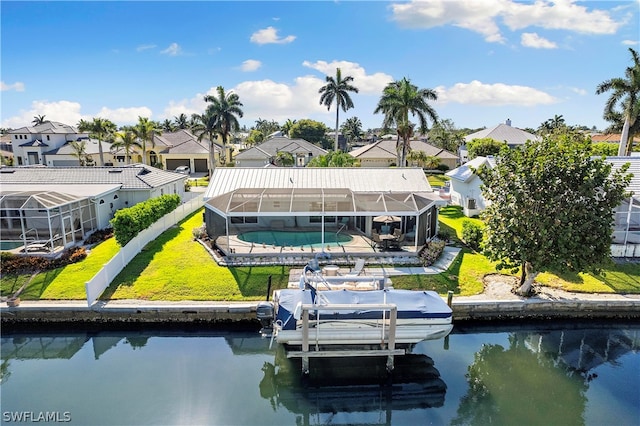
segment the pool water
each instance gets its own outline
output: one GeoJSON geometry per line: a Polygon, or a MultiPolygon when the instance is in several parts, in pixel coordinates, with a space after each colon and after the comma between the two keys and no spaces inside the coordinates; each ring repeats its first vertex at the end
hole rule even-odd
{"type": "Polygon", "coordinates": [[[3,251],[12,250],[22,246],[23,244],[22,242],[16,241],[0,241],[0,251],[3,251]]]}
{"type": "MultiPolygon", "coordinates": [[[[238,238],[243,241],[258,244],[262,244],[280,246],[289,246],[298,247],[303,246],[322,247],[323,239],[322,240],[323,233],[320,231],[311,231],[297,232],[271,230],[267,231],[250,231],[239,234],[238,238]]],[[[324,245],[329,245],[333,246],[350,242],[353,238],[349,235],[343,234],[337,234],[334,232],[324,232],[324,245]]]]}

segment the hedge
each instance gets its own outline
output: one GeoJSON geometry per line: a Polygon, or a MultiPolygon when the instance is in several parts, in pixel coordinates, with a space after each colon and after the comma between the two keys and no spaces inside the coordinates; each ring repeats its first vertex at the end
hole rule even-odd
{"type": "Polygon", "coordinates": [[[113,228],[116,240],[120,246],[124,246],[136,236],[140,232],[149,227],[163,216],[174,210],[180,205],[181,201],[180,196],[175,193],[170,195],[163,195],[159,197],[150,199],[144,202],[139,203],[129,208],[118,210],[110,222],[113,228]]]}

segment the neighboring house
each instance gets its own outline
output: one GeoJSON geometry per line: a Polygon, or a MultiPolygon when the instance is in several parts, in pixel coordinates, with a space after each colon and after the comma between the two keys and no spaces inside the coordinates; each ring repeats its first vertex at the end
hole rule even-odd
{"type": "MultiPolygon", "coordinates": [[[[388,167],[397,164],[396,137],[392,138],[385,138],[351,151],[349,154],[359,160],[361,167],[388,167]]],[[[450,152],[419,140],[410,140],[411,151],[422,151],[428,156],[432,156],[440,159],[441,164],[445,165],[451,169],[456,167],[458,163],[458,156],[450,152]]]]}
{"type": "Polygon", "coordinates": [[[468,161],[468,150],[466,144],[467,143],[475,139],[490,138],[500,142],[506,142],[509,147],[512,148],[523,146],[528,140],[535,141],[539,141],[541,137],[512,126],[511,125],[511,120],[507,119],[505,123],[467,135],[465,138],[465,143],[459,149],[460,160],[464,163],[468,161]]]}
{"type": "Polygon", "coordinates": [[[496,161],[494,157],[485,157],[479,156],[457,168],[444,174],[450,178],[450,199],[452,204],[462,206],[464,215],[468,217],[476,216],[487,207],[487,203],[482,194],[481,188],[482,182],[480,178],[474,173],[472,169],[479,169],[483,164],[491,168],[495,167],[496,161]]]}
{"type": "Polygon", "coordinates": [[[634,174],[627,189],[631,195],[614,210],[614,218],[613,243],[611,248],[613,257],[628,257],[635,258],[640,257],[640,157],[607,157],[605,161],[612,164],[613,170],[616,170],[628,162],[630,166],[628,172],[634,174]]]}
{"type": "MultiPolygon", "coordinates": [[[[72,147],[71,142],[68,142],[58,148],[44,152],[45,162],[47,166],[58,167],[69,167],[80,166],[80,161],[76,153],[76,150],[72,147]]],[[[98,140],[86,138],[76,140],[79,143],[85,142],[84,151],[84,157],[90,159],[93,165],[99,165],[99,151],[98,140]]],[[[102,140],[102,145],[103,157],[106,165],[114,164],[116,157],[111,151],[111,144],[102,140]]]]}
{"type": "Polygon", "coordinates": [[[2,249],[15,248],[32,244],[49,244],[53,247],[68,247],[81,241],[88,235],[96,230],[109,227],[109,222],[117,210],[165,194],[177,194],[184,199],[184,175],[137,164],[125,167],[0,167],[0,237],[2,249]]]}
{"type": "Polygon", "coordinates": [[[592,136],[591,134],[591,139],[592,143],[602,143],[602,142],[618,144],[620,143],[621,135],[622,134],[593,134],[592,136]]]}
{"type": "Polygon", "coordinates": [[[303,139],[292,139],[285,137],[274,137],[265,141],[236,155],[235,160],[236,167],[263,167],[267,165],[273,164],[277,156],[278,152],[287,152],[293,155],[294,161],[294,167],[304,167],[315,157],[327,154],[327,151],[303,139]]]}
{"type": "MultiPolygon", "coordinates": [[[[165,132],[160,135],[154,136],[155,147],[153,149],[158,163],[161,163],[163,168],[167,170],[174,170],[178,167],[183,166],[189,166],[191,172],[208,172],[209,150],[209,141],[206,137],[200,141],[193,133],[186,129],[182,129],[174,132],[165,132]]],[[[216,161],[216,165],[220,165],[220,155],[222,151],[222,147],[218,144],[214,142],[214,157],[216,161]]],[[[230,150],[228,147],[227,159],[231,158],[230,150]]]]}
{"type": "Polygon", "coordinates": [[[1,159],[0,164],[5,165],[13,165],[14,157],[13,151],[13,147],[11,141],[11,135],[5,134],[0,136],[0,153],[1,159]]]}
{"type": "Polygon", "coordinates": [[[292,231],[312,230],[323,231],[329,227],[332,235],[340,232],[342,224],[358,234],[369,235],[381,224],[374,222],[374,218],[383,215],[393,215],[402,218],[398,225],[417,250],[437,234],[438,218],[438,208],[446,204],[430,186],[421,168],[312,168],[268,167],[236,168],[216,168],[204,195],[205,205],[205,223],[208,235],[227,256],[230,252],[230,235],[238,235],[246,231],[260,229],[276,229],[292,231]]]}
{"type": "Polygon", "coordinates": [[[42,124],[15,129],[8,132],[11,138],[15,160],[15,165],[46,165],[45,153],[56,150],[68,143],[80,139],[88,139],[89,135],[86,133],[79,133],[75,127],[58,122],[51,121],[47,121],[42,124]]]}

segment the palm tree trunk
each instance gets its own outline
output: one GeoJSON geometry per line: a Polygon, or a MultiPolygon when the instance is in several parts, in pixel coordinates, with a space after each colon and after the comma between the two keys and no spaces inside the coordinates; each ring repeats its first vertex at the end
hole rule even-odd
{"type": "Polygon", "coordinates": [[[335,135],[335,149],[334,147],[335,152],[338,152],[339,148],[338,140],[338,136],[339,116],[339,106],[336,100],[336,116],[335,135]]]}
{"type": "Polygon", "coordinates": [[[104,159],[103,150],[100,137],[99,139],[98,137],[99,158],[100,160],[100,166],[104,166],[104,159]]]}
{"type": "Polygon", "coordinates": [[[629,156],[631,152],[632,145],[629,139],[630,120],[628,115],[627,115],[624,122],[621,136],[619,145],[618,156],[629,156]]]}

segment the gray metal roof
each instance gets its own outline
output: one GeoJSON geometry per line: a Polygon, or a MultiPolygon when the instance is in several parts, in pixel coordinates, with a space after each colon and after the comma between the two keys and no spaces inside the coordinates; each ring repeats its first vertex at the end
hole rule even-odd
{"type": "Polygon", "coordinates": [[[122,190],[145,189],[150,189],[174,182],[181,182],[188,178],[185,175],[158,169],[153,167],[141,165],[130,165],[132,166],[114,167],[5,167],[0,169],[0,184],[29,184],[33,185],[52,184],[60,185],[77,184],[121,184],[122,190]]]}
{"type": "MultiPolygon", "coordinates": [[[[76,151],[72,147],[70,141],[60,147],[44,153],[46,155],[75,155],[76,151]]],[[[99,148],[97,139],[84,139],[79,142],[85,141],[85,153],[88,155],[95,154],[99,154],[99,148]]],[[[108,153],[111,149],[111,143],[105,141],[101,141],[103,153],[108,153]]]]}
{"type": "Polygon", "coordinates": [[[538,136],[509,125],[501,123],[494,127],[486,129],[470,134],[465,137],[465,141],[468,142],[474,139],[490,138],[501,142],[505,140],[508,145],[524,145],[527,140],[536,141],[541,140],[538,136]]]}
{"type": "MultiPolygon", "coordinates": [[[[181,154],[200,154],[209,152],[209,140],[206,138],[200,141],[198,139],[193,133],[185,129],[181,129],[174,132],[164,132],[160,135],[154,135],[154,142],[158,151],[162,153],[181,154]]],[[[221,148],[218,144],[214,143],[214,152],[220,152],[221,148]]]]}
{"type": "MultiPolygon", "coordinates": [[[[396,138],[392,139],[384,139],[351,151],[349,154],[356,158],[396,158],[397,154],[396,149],[396,138]]],[[[425,153],[425,155],[443,158],[458,159],[457,155],[443,149],[419,140],[410,140],[410,146],[412,151],[421,151],[425,153]]]]}
{"type": "Polygon", "coordinates": [[[79,133],[75,127],[63,123],[52,121],[47,121],[42,124],[34,126],[27,126],[16,129],[11,130],[7,133],[12,134],[74,134],[79,133]]]}
{"type": "Polygon", "coordinates": [[[284,137],[274,137],[263,142],[236,155],[234,159],[242,160],[271,158],[276,156],[279,151],[289,152],[293,154],[298,152],[305,153],[311,153],[314,157],[327,154],[327,151],[309,142],[302,139],[291,139],[284,137]]]}
{"type": "Polygon", "coordinates": [[[333,188],[348,189],[354,192],[433,192],[421,168],[325,168],[291,167],[250,168],[232,167],[228,168],[218,167],[214,171],[204,197],[208,199],[243,188],[304,189],[328,189],[333,188]]]}

